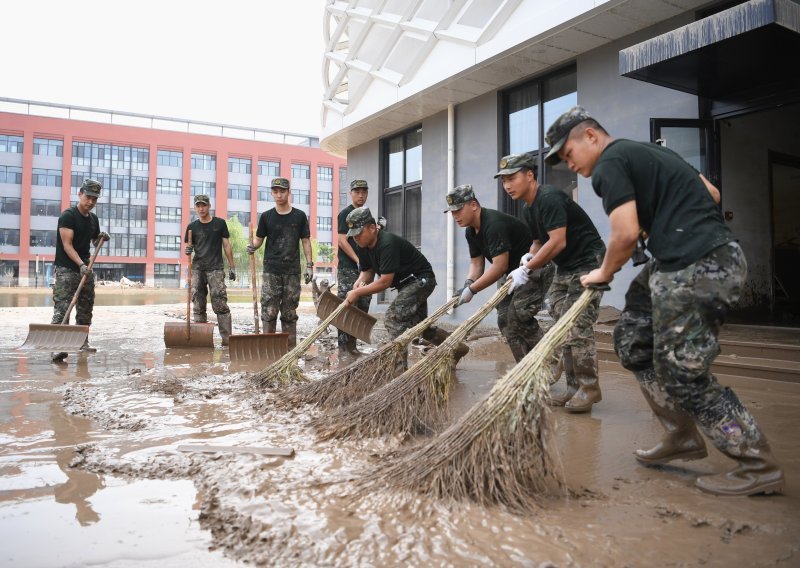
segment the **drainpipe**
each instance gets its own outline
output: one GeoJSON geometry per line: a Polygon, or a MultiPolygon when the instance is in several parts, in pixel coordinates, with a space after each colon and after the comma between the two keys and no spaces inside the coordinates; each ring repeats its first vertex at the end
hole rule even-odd
{"type": "MultiPolygon", "coordinates": [[[[453,296],[455,289],[454,250],[455,246],[454,239],[455,234],[454,221],[452,216],[449,212],[447,215],[447,229],[446,246],[447,250],[446,265],[446,301],[453,296]]],[[[454,132],[455,128],[454,120],[455,116],[454,106],[452,103],[448,105],[447,114],[447,182],[445,190],[446,193],[455,186],[455,176],[454,153],[455,136],[454,132]]]]}

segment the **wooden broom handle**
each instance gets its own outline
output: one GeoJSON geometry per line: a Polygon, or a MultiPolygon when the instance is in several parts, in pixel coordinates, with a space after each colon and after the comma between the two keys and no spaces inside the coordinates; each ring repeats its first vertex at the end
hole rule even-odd
{"type": "MultiPolygon", "coordinates": [[[[258,309],[257,302],[257,286],[256,277],[255,254],[250,255],[251,276],[253,300],[255,334],[260,334],[258,309]]],[[[254,231],[252,221],[249,226],[250,242],[251,247],[254,243],[254,231]]]]}
{"type": "MultiPolygon", "coordinates": [[[[81,278],[81,279],[74,295],[66,311],[62,321],[62,325],[68,324],[71,312],[78,301],[79,295],[88,277],[88,270],[81,278]]],[[[91,257],[88,265],[88,269],[91,270],[102,246],[105,239],[100,238],[95,248],[94,254],[91,257]]]]}
{"type": "MultiPolygon", "coordinates": [[[[192,254],[188,254],[187,293],[187,315],[186,334],[187,340],[191,340],[191,293],[192,271],[192,254]]],[[[189,246],[193,246],[192,237],[192,230],[188,229],[188,242],[189,246]]]]}

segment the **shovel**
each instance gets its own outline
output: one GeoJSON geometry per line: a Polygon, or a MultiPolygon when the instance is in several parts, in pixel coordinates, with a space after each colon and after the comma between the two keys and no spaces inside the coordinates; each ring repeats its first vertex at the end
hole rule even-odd
{"type": "MultiPolygon", "coordinates": [[[[348,306],[335,317],[331,322],[336,328],[353,336],[367,343],[372,343],[371,338],[371,331],[377,320],[372,316],[353,306],[348,306]]],[[[324,320],[334,312],[339,306],[343,300],[334,295],[328,290],[321,295],[317,310],[317,314],[320,319],[324,320]]]]}
{"type": "MultiPolygon", "coordinates": [[[[31,350],[38,349],[56,351],[76,351],[80,349],[88,337],[89,325],[69,325],[69,318],[72,310],[76,304],[88,276],[88,271],[82,277],[64,316],[61,324],[30,324],[28,336],[20,349],[31,350]]],[[[87,268],[91,270],[102,245],[105,239],[99,239],[87,268]]]]}
{"type": "MultiPolygon", "coordinates": [[[[187,312],[186,323],[178,322],[165,322],[164,331],[164,339],[166,347],[214,347],[213,336],[214,324],[210,323],[191,323],[191,301],[192,255],[188,255],[187,296],[187,312]]],[[[192,231],[188,230],[188,242],[192,244],[192,231]]]]}
{"type": "MultiPolygon", "coordinates": [[[[270,333],[260,334],[259,329],[259,320],[257,286],[255,262],[255,254],[250,256],[255,334],[229,335],[229,355],[232,363],[246,363],[253,362],[261,364],[266,364],[276,361],[288,352],[288,333],[270,333]]],[[[250,229],[250,243],[253,244],[254,237],[252,223],[250,229]]]]}

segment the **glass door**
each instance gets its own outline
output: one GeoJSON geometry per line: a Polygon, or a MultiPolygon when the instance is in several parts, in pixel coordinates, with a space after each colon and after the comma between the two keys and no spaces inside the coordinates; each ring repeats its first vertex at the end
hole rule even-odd
{"type": "Polygon", "coordinates": [[[711,182],[721,190],[721,181],[719,173],[719,155],[717,138],[712,120],[653,118],[651,122],[651,142],[670,148],[681,156],[711,182]]]}

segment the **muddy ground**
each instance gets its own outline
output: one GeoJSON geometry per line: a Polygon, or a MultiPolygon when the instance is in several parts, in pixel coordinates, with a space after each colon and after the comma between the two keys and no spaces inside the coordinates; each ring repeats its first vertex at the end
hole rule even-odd
{"type": "MultiPolygon", "coordinates": [[[[719,498],[704,495],[692,486],[696,476],[729,468],[733,463],[715,452],[705,460],[655,468],[638,467],[631,453],[658,440],[662,432],[628,373],[606,367],[601,374],[603,401],[588,415],[551,414],[571,496],[550,498],[536,512],[524,515],[469,504],[449,505],[420,496],[401,497],[389,488],[362,499],[345,499],[353,487],[348,483],[326,483],[370,471],[383,455],[405,442],[393,438],[318,443],[307,425],[315,410],[277,410],[268,403],[272,395],[256,388],[247,375],[230,367],[226,350],[165,351],[163,340],[164,321],[174,321],[182,306],[178,305],[97,306],[91,339],[98,353],[69,357],[66,365],[52,365],[46,353],[19,351],[31,323],[49,323],[52,310],[46,307],[0,308],[0,529],[3,535],[2,566],[234,566],[245,562],[258,565],[415,566],[799,566],[800,558],[800,466],[797,435],[800,384],[726,378],[758,418],[787,474],[787,490],[781,497],[719,498]],[[177,447],[190,444],[294,448],[293,458],[182,452],[177,447]]],[[[493,329],[483,329],[470,342],[472,352],[459,363],[451,407],[455,416],[480,399],[512,364],[510,353],[493,329]]],[[[331,332],[312,349],[303,365],[318,376],[339,366],[331,332]]],[[[233,304],[235,332],[252,332],[252,306],[233,304]]],[[[302,312],[300,334],[306,335],[317,322],[309,305],[302,312]]]]}

